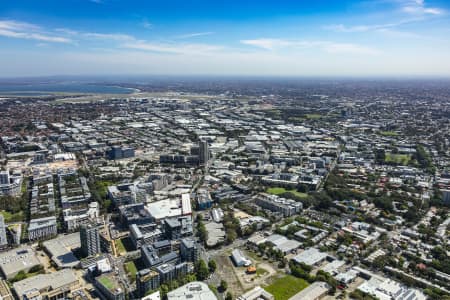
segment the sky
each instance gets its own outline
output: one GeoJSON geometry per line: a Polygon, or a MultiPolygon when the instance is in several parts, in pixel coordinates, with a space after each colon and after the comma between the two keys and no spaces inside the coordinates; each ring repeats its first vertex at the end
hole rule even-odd
{"type": "Polygon", "coordinates": [[[338,0],[285,1],[247,0],[152,0],[142,1],[126,0],[0,0],[0,77],[18,77],[64,75],[204,75],[283,76],[450,76],[450,0],[366,0],[362,1],[338,0]]]}

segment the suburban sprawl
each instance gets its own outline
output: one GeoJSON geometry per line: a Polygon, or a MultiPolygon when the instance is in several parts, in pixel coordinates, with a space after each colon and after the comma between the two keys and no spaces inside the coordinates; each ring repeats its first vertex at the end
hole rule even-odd
{"type": "Polygon", "coordinates": [[[37,95],[2,95],[0,99],[0,300],[100,299],[237,300],[366,299],[395,300],[450,299],[450,87],[446,81],[265,80],[199,80],[151,83],[113,83],[137,91],[123,95],[60,93],[37,95]]]}

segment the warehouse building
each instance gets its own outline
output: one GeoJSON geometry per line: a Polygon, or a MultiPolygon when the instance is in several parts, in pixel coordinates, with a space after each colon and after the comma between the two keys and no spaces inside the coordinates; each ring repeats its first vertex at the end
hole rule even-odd
{"type": "Polygon", "coordinates": [[[27,272],[32,268],[41,265],[34,251],[29,247],[20,247],[7,252],[0,253],[0,268],[5,278],[8,279],[14,278],[20,271],[27,272]]]}
{"type": "Polygon", "coordinates": [[[67,298],[71,293],[79,288],[79,282],[72,270],[66,269],[48,274],[40,274],[20,281],[13,284],[14,291],[20,300],[35,299],[60,299],[67,298]]]}
{"type": "Polygon", "coordinates": [[[169,300],[183,300],[187,299],[194,300],[217,300],[217,298],[213,292],[209,289],[208,285],[202,282],[191,282],[168,293],[166,298],[169,300]]]}

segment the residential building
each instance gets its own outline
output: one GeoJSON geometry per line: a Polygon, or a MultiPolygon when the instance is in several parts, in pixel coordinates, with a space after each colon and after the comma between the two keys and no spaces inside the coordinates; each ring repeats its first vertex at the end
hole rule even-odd
{"type": "Polygon", "coordinates": [[[198,260],[199,256],[199,250],[197,245],[193,239],[191,238],[184,238],[181,240],[180,247],[180,251],[181,259],[184,261],[196,262],[198,260]]]}
{"type": "Polygon", "coordinates": [[[138,296],[141,297],[145,296],[149,291],[155,290],[159,288],[160,284],[160,280],[159,273],[149,269],[144,269],[136,273],[136,285],[138,296]]]}
{"type": "Polygon", "coordinates": [[[8,243],[6,231],[6,226],[5,224],[3,215],[0,214],[0,248],[2,248],[8,245],[8,243]]]}
{"type": "Polygon", "coordinates": [[[125,300],[125,291],[123,286],[113,274],[114,273],[107,273],[95,278],[95,285],[106,299],[111,300],[125,300]]]}
{"type": "Polygon", "coordinates": [[[28,236],[31,241],[37,240],[44,239],[54,236],[57,234],[57,224],[55,215],[50,217],[48,217],[36,219],[32,219],[29,224],[28,231],[28,236]]]}
{"type": "Polygon", "coordinates": [[[83,225],[80,230],[80,240],[82,253],[86,256],[93,256],[97,254],[101,253],[100,242],[99,231],[98,227],[95,226],[91,224],[87,225],[83,225]]]}
{"type": "Polygon", "coordinates": [[[289,199],[282,198],[275,195],[271,195],[263,193],[258,196],[256,200],[256,204],[262,208],[267,209],[274,212],[281,212],[284,217],[289,217],[296,214],[300,213],[303,207],[302,203],[289,199]]]}

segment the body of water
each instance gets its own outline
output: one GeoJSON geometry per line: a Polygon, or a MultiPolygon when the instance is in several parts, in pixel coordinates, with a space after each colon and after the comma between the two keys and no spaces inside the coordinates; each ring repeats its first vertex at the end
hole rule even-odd
{"type": "Polygon", "coordinates": [[[78,83],[71,82],[69,83],[50,83],[24,84],[0,85],[0,94],[24,96],[28,95],[33,96],[37,96],[49,94],[54,93],[84,93],[107,94],[130,94],[136,91],[135,89],[119,87],[120,86],[112,86],[100,84],[78,83]]]}

